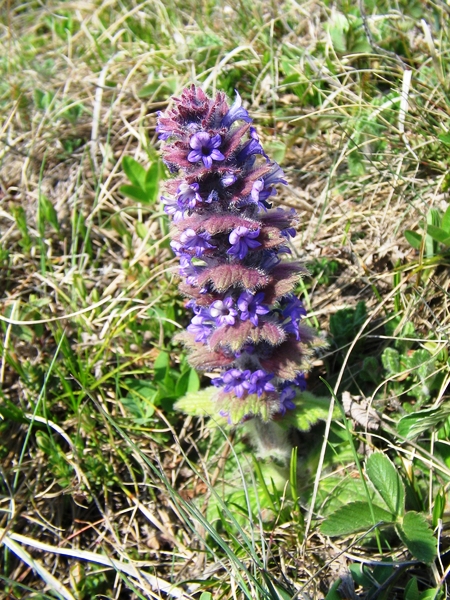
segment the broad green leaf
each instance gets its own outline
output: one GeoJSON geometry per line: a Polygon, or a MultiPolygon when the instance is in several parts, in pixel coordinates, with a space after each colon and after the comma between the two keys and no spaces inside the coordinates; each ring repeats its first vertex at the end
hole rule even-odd
{"type": "Polygon", "coordinates": [[[360,531],[367,531],[379,522],[388,523],[396,522],[393,514],[378,506],[372,505],[375,523],[373,521],[370,506],[367,502],[352,502],[342,506],[327,518],[321,525],[320,529],[323,534],[331,536],[339,536],[346,535],[360,531]]]}
{"type": "Polygon", "coordinates": [[[418,250],[420,249],[422,242],[422,235],[418,233],[411,230],[404,230],[404,235],[409,244],[415,249],[418,250]]]}
{"type": "Polygon", "coordinates": [[[430,527],[427,522],[425,516],[421,513],[409,511],[404,516],[401,524],[398,524],[397,529],[399,535],[401,539],[413,556],[424,563],[431,563],[435,558],[437,554],[437,542],[430,527]]]}
{"type": "Polygon", "coordinates": [[[200,596],[199,600],[212,600],[212,594],[209,592],[202,592],[201,596],[200,596]]]}
{"type": "Polygon", "coordinates": [[[154,203],[158,199],[159,195],[159,185],[161,177],[160,171],[161,171],[159,162],[158,161],[151,164],[145,175],[145,190],[147,197],[147,203],[154,203]]]}
{"type": "Polygon", "coordinates": [[[439,227],[429,224],[427,227],[427,232],[430,237],[434,240],[443,244],[450,247],[450,233],[439,227]]]}
{"type": "Polygon", "coordinates": [[[182,373],[179,378],[176,384],[175,390],[175,394],[178,398],[182,396],[188,392],[197,392],[200,388],[200,380],[198,375],[195,369],[189,368],[182,373]]]}
{"type": "Polygon", "coordinates": [[[366,472],[369,479],[378,493],[381,497],[390,511],[396,516],[400,516],[404,514],[405,494],[405,488],[396,468],[387,456],[380,452],[375,452],[366,460],[366,472]]]}
{"type": "Polygon", "coordinates": [[[122,160],[122,166],[125,173],[132,184],[142,190],[145,190],[146,172],[143,166],[133,158],[129,156],[124,156],[122,160]]]}
{"type": "Polygon", "coordinates": [[[450,236],[450,205],[449,205],[446,210],[442,218],[441,226],[443,230],[445,230],[450,236]]]}
{"type": "Polygon", "coordinates": [[[200,379],[195,369],[190,369],[187,390],[189,392],[197,392],[200,388],[200,379]]]}
{"type": "Polygon", "coordinates": [[[431,588],[427,590],[426,590],[420,594],[419,600],[434,600],[443,599],[443,591],[441,587],[437,587],[439,588],[431,588]]]}
{"type": "Polygon", "coordinates": [[[417,579],[416,577],[412,577],[408,582],[406,586],[405,585],[404,599],[407,600],[420,600],[420,593],[418,587],[417,579]]]}
{"type": "Polygon", "coordinates": [[[161,351],[158,355],[154,363],[154,381],[157,382],[163,381],[167,375],[170,364],[170,357],[168,352],[161,351]]]}
{"type": "Polygon", "coordinates": [[[342,580],[338,578],[338,580],[334,582],[332,586],[329,590],[325,598],[325,600],[342,600],[342,597],[338,590],[339,586],[342,584],[342,580]]]}
{"type": "Polygon", "coordinates": [[[399,435],[407,439],[412,439],[426,431],[432,431],[435,429],[450,416],[450,404],[446,403],[437,408],[431,409],[425,409],[405,416],[400,419],[397,425],[397,430],[399,435]]]}
{"type": "Polygon", "coordinates": [[[148,196],[146,192],[140,188],[135,186],[129,185],[120,186],[119,191],[124,195],[138,202],[144,203],[144,204],[149,202],[148,196]]]}

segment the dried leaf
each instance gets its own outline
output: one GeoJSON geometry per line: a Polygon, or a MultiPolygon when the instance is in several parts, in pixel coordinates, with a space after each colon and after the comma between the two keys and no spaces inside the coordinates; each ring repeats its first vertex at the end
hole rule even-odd
{"type": "Polygon", "coordinates": [[[376,411],[372,408],[369,405],[361,396],[353,396],[348,392],[346,391],[342,393],[342,403],[346,414],[358,424],[367,429],[374,430],[378,429],[380,424],[380,417],[376,411]]]}

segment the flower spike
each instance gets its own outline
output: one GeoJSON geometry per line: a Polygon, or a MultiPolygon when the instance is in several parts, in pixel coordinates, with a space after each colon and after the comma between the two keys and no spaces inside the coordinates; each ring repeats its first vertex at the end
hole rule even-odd
{"type": "Polygon", "coordinates": [[[167,197],[162,198],[165,212],[172,217],[173,226],[171,247],[180,259],[181,291],[190,298],[186,306],[195,312],[182,338],[190,353],[189,360],[192,366],[218,372],[218,376],[212,379],[218,411],[233,424],[257,415],[264,420],[279,418],[295,407],[295,396],[306,388],[305,376],[315,337],[313,332],[301,323],[307,312],[293,291],[304,269],[296,262],[288,262],[282,255],[290,252],[287,242],[295,233],[296,212],[272,208],[268,200],[276,194],[276,184],[287,184],[280,166],[269,159],[238,93],[231,108],[222,92],[211,100],[199,87],[191,86],[184,90],[171,109],[158,115],[157,131],[163,143],[163,158],[172,173],[177,173],[178,179],[167,184],[167,197]]]}

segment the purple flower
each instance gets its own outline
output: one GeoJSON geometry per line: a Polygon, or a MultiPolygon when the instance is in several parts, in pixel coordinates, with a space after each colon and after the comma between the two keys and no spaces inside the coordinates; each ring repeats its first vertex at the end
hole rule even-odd
{"type": "Polygon", "coordinates": [[[259,141],[259,137],[258,139],[256,135],[256,139],[253,137],[242,147],[236,156],[236,163],[243,163],[250,157],[254,155],[262,155],[267,156],[264,151],[259,141]]]}
{"type": "Polygon", "coordinates": [[[173,222],[176,222],[180,220],[184,217],[184,208],[179,206],[178,200],[161,196],[161,199],[165,205],[164,210],[165,213],[172,216],[173,222]]]}
{"type": "Polygon", "coordinates": [[[281,391],[279,396],[280,404],[278,413],[283,417],[287,410],[293,410],[296,406],[293,401],[296,397],[296,393],[292,386],[286,386],[281,391]]]}
{"type": "Polygon", "coordinates": [[[234,325],[238,312],[234,307],[234,300],[230,295],[223,300],[214,301],[209,309],[209,313],[214,320],[217,326],[228,325],[234,325]]]}
{"type": "MultiPolygon", "coordinates": [[[[205,251],[207,249],[217,247],[212,244],[208,243],[211,238],[210,233],[204,232],[198,234],[192,229],[188,227],[180,236],[180,241],[182,245],[183,249],[194,250],[195,256],[200,257],[205,251]]],[[[171,244],[173,248],[173,241],[171,244]]]]}
{"type": "Polygon", "coordinates": [[[195,301],[191,301],[186,305],[193,309],[195,316],[191,319],[191,323],[187,328],[187,330],[195,335],[195,341],[205,343],[209,338],[214,328],[214,324],[210,317],[208,309],[197,305],[195,301]]]}
{"type": "Polygon", "coordinates": [[[251,370],[242,370],[235,368],[224,372],[220,377],[212,379],[211,382],[217,387],[223,387],[226,393],[233,392],[240,399],[247,392],[249,385],[249,379],[251,375],[251,370]]]}
{"type": "Polygon", "coordinates": [[[195,341],[205,343],[209,338],[213,330],[213,324],[209,322],[205,321],[204,317],[200,315],[196,315],[191,319],[191,324],[187,327],[187,331],[195,335],[195,341]]]}
{"type": "Polygon", "coordinates": [[[264,315],[270,312],[269,308],[262,303],[264,299],[264,293],[260,292],[255,295],[248,291],[244,291],[239,297],[237,303],[238,307],[241,312],[241,319],[244,321],[249,319],[253,325],[258,326],[258,315],[264,315]]]}
{"type": "Polygon", "coordinates": [[[282,261],[278,256],[276,251],[270,250],[264,250],[262,259],[260,263],[260,268],[266,271],[270,271],[282,261]]]}
{"type": "Polygon", "coordinates": [[[213,160],[222,161],[226,158],[218,149],[222,142],[221,136],[217,134],[211,137],[207,132],[202,131],[193,135],[191,138],[189,143],[192,150],[187,157],[188,161],[192,163],[196,163],[202,160],[205,167],[207,168],[211,168],[213,160]]]}
{"type": "Polygon", "coordinates": [[[242,100],[240,96],[235,89],[236,95],[236,99],[233,105],[226,114],[222,120],[221,126],[228,128],[237,120],[242,120],[249,123],[253,121],[252,120],[249,115],[247,111],[242,106],[242,100]]]}
{"type": "Polygon", "coordinates": [[[190,185],[183,183],[178,186],[178,195],[177,199],[179,206],[185,209],[194,209],[197,204],[202,202],[202,199],[198,192],[199,188],[199,183],[194,183],[190,185]]]}
{"type": "Polygon", "coordinates": [[[265,392],[276,392],[276,388],[274,386],[270,381],[274,376],[273,374],[269,374],[264,371],[260,369],[251,374],[250,379],[250,383],[248,389],[249,394],[256,394],[260,396],[265,392]]]}
{"type": "Polygon", "coordinates": [[[192,258],[190,255],[182,254],[181,253],[180,258],[179,274],[186,279],[186,283],[190,285],[196,285],[198,277],[198,275],[201,270],[202,269],[191,264],[192,258]]]}
{"type": "Polygon", "coordinates": [[[292,296],[284,299],[283,303],[281,303],[282,315],[285,321],[283,325],[286,332],[294,334],[298,341],[300,338],[299,329],[300,321],[307,313],[301,301],[296,296],[292,296]]]}
{"type": "Polygon", "coordinates": [[[250,248],[253,249],[262,245],[254,239],[259,236],[260,230],[259,228],[253,231],[244,226],[239,226],[232,231],[229,235],[229,241],[232,246],[227,252],[227,254],[234,255],[241,260],[246,256],[250,248]]]}
{"type": "Polygon", "coordinates": [[[227,173],[222,177],[221,182],[223,187],[226,188],[232,185],[237,179],[237,178],[233,173],[229,172],[230,173],[227,173]]]}

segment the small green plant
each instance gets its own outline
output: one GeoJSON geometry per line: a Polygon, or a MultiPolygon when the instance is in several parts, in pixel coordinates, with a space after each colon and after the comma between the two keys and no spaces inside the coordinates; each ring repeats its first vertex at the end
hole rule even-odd
{"type": "Polygon", "coordinates": [[[394,526],[400,539],[414,557],[425,563],[430,563],[435,559],[437,552],[437,542],[429,523],[423,513],[406,509],[405,500],[405,486],[395,466],[386,455],[376,451],[366,460],[366,476],[373,489],[374,495],[364,501],[352,502],[342,506],[326,518],[321,527],[322,533],[331,536],[341,536],[386,526],[394,526]]]}
{"type": "Polygon", "coordinates": [[[431,258],[437,255],[448,252],[450,245],[450,205],[444,213],[436,209],[430,209],[427,215],[426,222],[419,222],[419,227],[425,231],[421,234],[412,230],[405,230],[404,235],[411,246],[417,250],[423,251],[427,258],[431,258]]]}
{"type": "Polygon", "coordinates": [[[157,159],[146,169],[132,157],[128,156],[124,156],[122,160],[122,166],[124,171],[132,185],[121,185],[120,192],[133,200],[146,205],[155,203],[159,198],[159,189],[160,183],[163,177],[163,171],[161,162],[157,159]]]}

